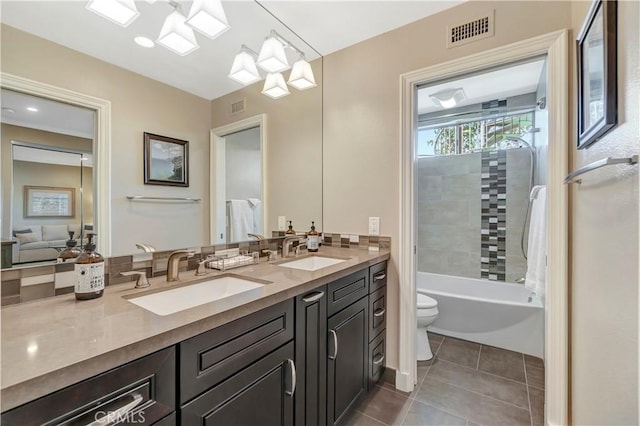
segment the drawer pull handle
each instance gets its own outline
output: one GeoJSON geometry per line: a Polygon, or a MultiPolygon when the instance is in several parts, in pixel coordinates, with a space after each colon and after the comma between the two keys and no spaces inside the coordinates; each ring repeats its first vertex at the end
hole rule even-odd
{"type": "Polygon", "coordinates": [[[287,396],[293,397],[295,392],[297,379],[296,374],[296,370],[294,361],[290,359],[287,359],[288,362],[290,367],[292,380],[292,387],[290,391],[284,391],[287,396]]]}
{"type": "Polygon", "coordinates": [[[129,412],[142,402],[143,398],[141,394],[134,394],[130,395],[135,399],[133,401],[121,407],[114,411],[110,411],[103,416],[93,422],[88,424],[87,426],[101,426],[110,424],[117,420],[121,419],[129,412]]]}
{"type": "Polygon", "coordinates": [[[338,352],[338,343],[337,334],[334,330],[330,330],[331,335],[332,333],[334,344],[334,351],[333,355],[329,355],[329,359],[333,360],[336,359],[338,352]]]}
{"type": "Polygon", "coordinates": [[[373,359],[373,363],[374,365],[378,365],[382,363],[384,361],[385,357],[385,355],[383,354],[376,354],[373,359]]]}
{"type": "Polygon", "coordinates": [[[386,311],[386,309],[384,308],[379,308],[374,311],[374,316],[376,317],[380,317],[385,315],[386,311]]]}
{"type": "Polygon", "coordinates": [[[306,296],[302,298],[302,301],[306,303],[309,303],[314,302],[320,299],[324,296],[324,292],[320,291],[319,292],[313,293],[306,296]]]}
{"type": "Polygon", "coordinates": [[[383,272],[373,276],[375,282],[376,281],[382,280],[386,278],[386,273],[383,272]]]}

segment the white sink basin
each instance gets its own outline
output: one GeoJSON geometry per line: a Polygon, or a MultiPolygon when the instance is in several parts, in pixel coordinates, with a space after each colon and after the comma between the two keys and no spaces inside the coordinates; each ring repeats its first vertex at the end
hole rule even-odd
{"type": "Polygon", "coordinates": [[[261,294],[261,289],[265,284],[232,276],[222,276],[209,280],[142,296],[129,298],[128,301],[159,315],[164,316],[205,304],[213,303],[215,307],[223,310],[254,299],[261,294]]]}
{"type": "Polygon", "coordinates": [[[312,256],[307,257],[282,263],[278,264],[278,266],[308,271],[313,271],[337,264],[345,261],[346,259],[335,258],[320,256],[312,256]]]}

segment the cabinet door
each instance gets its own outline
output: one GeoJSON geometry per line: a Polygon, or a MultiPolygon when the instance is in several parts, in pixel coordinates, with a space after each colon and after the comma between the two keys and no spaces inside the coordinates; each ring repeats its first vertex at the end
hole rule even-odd
{"type": "Polygon", "coordinates": [[[293,416],[296,376],[293,360],[294,354],[294,343],[290,342],[232,376],[182,407],[180,424],[184,426],[196,425],[273,426],[293,425],[293,416]]]}
{"type": "Polygon", "coordinates": [[[296,298],[296,341],[297,389],[295,399],[295,422],[297,426],[326,425],[326,364],[327,304],[326,285],[296,298]]]}
{"type": "Polygon", "coordinates": [[[355,406],[367,391],[368,365],[368,298],[365,297],[328,319],[328,377],[327,384],[328,388],[327,401],[328,424],[334,425],[342,422],[347,412],[355,406]]]}

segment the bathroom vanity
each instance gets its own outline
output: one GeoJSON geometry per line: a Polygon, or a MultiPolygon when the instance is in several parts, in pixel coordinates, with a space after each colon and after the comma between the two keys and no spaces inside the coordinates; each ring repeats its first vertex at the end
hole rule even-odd
{"type": "MultiPolygon", "coordinates": [[[[6,425],[43,424],[90,424],[108,414],[113,421],[159,425],[242,424],[334,425],[342,423],[357,403],[380,378],[384,369],[386,325],[386,270],[388,251],[376,253],[363,250],[327,248],[319,254],[343,257],[344,262],[314,271],[293,270],[271,263],[237,269],[237,274],[269,282],[254,299],[219,312],[208,304],[165,316],[156,315],[128,301],[126,297],[144,293],[124,285],[108,287],[103,298],[87,302],[76,302],[65,296],[31,304],[31,310],[39,306],[42,318],[47,310],[67,338],[58,344],[56,354],[39,352],[52,344],[50,330],[37,330],[39,320],[14,325],[26,334],[4,333],[20,315],[20,306],[3,309],[3,390],[2,423],[6,425]],[[82,321],[92,316],[95,322],[82,321]],[[77,318],[73,324],[68,323],[69,318],[77,318]],[[36,361],[49,362],[47,367],[36,361]]],[[[151,287],[168,286],[161,278],[154,278],[151,287]]],[[[192,277],[186,281],[200,282],[192,277]]]]}

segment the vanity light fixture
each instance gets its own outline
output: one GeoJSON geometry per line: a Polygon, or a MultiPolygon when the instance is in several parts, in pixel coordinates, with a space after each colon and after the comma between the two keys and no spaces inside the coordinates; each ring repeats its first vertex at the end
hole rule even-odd
{"type": "Polygon", "coordinates": [[[147,48],[151,48],[155,46],[155,43],[150,39],[144,36],[137,36],[134,38],[134,42],[140,46],[143,47],[147,48]]]}
{"type": "Polygon", "coordinates": [[[136,8],[134,0],[90,0],[85,7],[92,12],[97,14],[123,27],[126,27],[137,18],[140,14],[136,8]]]}
{"type": "Polygon", "coordinates": [[[294,63],[293,67],[288,80],[288,84],[294,87],[299,90],[303,90],[315,87],[317,86],[313,73],[311,66],[306,60],[303,53],[299,60],[294,63]]]}
{"type": "Polygon", "coordinates": [[[436,93],[429,95],[433,102],[438,105],[442,106],[444,108],[450,108],[454,107],[460,103],[461,101],[465,99],[465,95],[462,88],[455,88],[453,89],[446,89],[436,93]]]}
{"type": "Polygon", "coordinates": [[[195,0],[191,8],[186,23],[207,37],[214,39],[230,28],[228,24],[226,16],[220,0],[195,0]]]}
{"type": "Polygon", "coordinates": [[[190,27],[186,25],[186,17],[180,12],[178,4],[175,4],[175,10],[168,15],[162,27],[157,43],[179,55],[184,56],[199,48],[193,31],[190,27]]]}
{"type": "Polygon", "coordinates": [[[239,53],[235,57],[228,77],[244,85],[249,85],[261,79],[261,77],[256,66],[255,59],[254,59],[258,54],[243,44],[239,53]]]}
{"type": "Polygon", "coordinates": [[[265,71],[269,73],[276,73],[290,69],[284,49],[284,45],[274,30],[273,29],[263,43],[257,61],[257,65],[265,71]]]}
{"type": "Polygon", "coordinates": [[[37,112],[39,111],[38,108],[34,107],[29,106],[31,107],[26,107],[26,110],[30,112],[37,112]]]}
{"type": "Polygon", "coordinates": [[[289,95],[290,93],[287,86],[285,82],[284,76],[280,73],[268,73],[265,79],[265,83],[263,87],[262,94],[270,97],[276,99],[289,95]]]}

